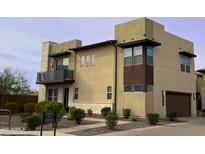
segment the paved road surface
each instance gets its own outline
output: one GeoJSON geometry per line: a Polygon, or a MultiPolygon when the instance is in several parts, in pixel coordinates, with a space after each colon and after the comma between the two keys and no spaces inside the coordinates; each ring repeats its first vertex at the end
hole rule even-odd
{"type": "Polygon", "coordinates": [[[135,129],[126,131],[111,133],[107,134],[103,134],[103,135],[110,136],[148,136],[205,136],[205,118],[182,118],[179,120],[183,120],[187,121],[187,122],[172,124],[168,125],[158,126],[141,129],[135,129]]]}

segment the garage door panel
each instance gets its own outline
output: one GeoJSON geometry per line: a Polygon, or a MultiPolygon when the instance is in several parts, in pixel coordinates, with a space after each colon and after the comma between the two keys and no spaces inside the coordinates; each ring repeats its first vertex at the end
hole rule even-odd
{"type": "Polygon", "coordinates": [[[167,115],[170,112],[177,112],[177,115],[180,117],[187,116],[191,116],[191,113],[190,94],[176,93],[167,93],[166,96],[166,105],[167,115]]]}

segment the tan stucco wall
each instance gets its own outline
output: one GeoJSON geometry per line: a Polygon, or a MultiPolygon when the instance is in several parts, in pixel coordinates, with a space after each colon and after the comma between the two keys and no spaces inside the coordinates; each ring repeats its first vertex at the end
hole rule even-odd
{"type": "MultiPolygon", "coordinates": [[[[161,96],[162,90],[182,92],[191,93],[191,94],[196,92],[196,82],[195,77],[194,60],[192,57],[191,62],[191,73],[187,73],[183,72],[180,71],[180,57],[178,53],[181,47],[181,51],[190,51],[192,54],[194,50],[193,47],[193,43],[166,32],[157,24],[153,23],[153,33],[154,39],[162,44],[160,47],[155,47],[154,50],[154,111],[160,113],[161,116],[166,116],[166,97],[165,98],[165,104],[163,107],[162,104],[162,98],[161,96]]],[[[191,97],[191,111],[193,116],[197,115],[196,114],[196,101],[192,99],[194,97],[191,97]]]]}
{"type": "Polygon", "coordinates": [[[93,48],[80,51],[77,51],[76,71],[75,86],[75,87],[79,89],[79,96],[78,100],[74,100],[73,106],[80,106],[85,109],[87,109],[88,104],[96,104],[94,105],[90,105],[90,109],[91,107],[95,113],[99,111],[102,106],[112,106],[114,95],[114,55],[115,51],[113,46],[109,45],[108,46],[100,47],[93,48]],[[95,66],[84,67],[80,67],[80,60],[81,56],[86,56],[88,55],[95,55],[96,57],[96,62],[95,66]],[[112,86],[113,95],[112,96],[112,100],[107,100],[107,86],[112,86]]]}

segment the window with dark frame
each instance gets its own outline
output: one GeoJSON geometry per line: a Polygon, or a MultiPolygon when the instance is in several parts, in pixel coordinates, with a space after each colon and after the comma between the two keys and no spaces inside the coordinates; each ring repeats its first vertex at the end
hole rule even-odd
{"type": "Polygon", "coordinates": [[[107,86],[107,98],[108,100],[112,99],[112,86],[107,86]]]}
{"type": "Polygon", "coordinates": [[[180,56],[180,68],[182,72],[185,72],[190,73],[190,58],[185,56],[180,56]]]}
{"type": "Polygon", "coordinates": [[[132,65],[132,48],[127,48],[125,49],[124,50],[124,65],[132,65]]]}
{"type": "Polygon", "coordinates": [[[124,85],[124,92],[132,92],[133,90],[133,86],[131,85],[124,85]]]}
{"type": "Polygon", "coordinates": [[[153,47],[147,47],[147,64],[149,65],[153,65],[153,47]]]}
{"type": "Polygon", "coordinates": [[[58,97],[58,89],[56,88],[52,88],[54,89],[49,89],[48,92],[48,100],[51,101],[57,101],[58,97]]]}
{"type": "Polygon", "coordinates": [[[143,57],[142,50],[142,46],[136,46],[138,47],[134,47],[133,50],[134,53],[133,54],[134,58],[133,56],[133,64],[136,65],[143,64],[143,57]]]}
{"type": "Polygon", "coordinates": [[[143,84],[137,84],[133,86],[133,91],[136,92],[143,92],[145,89],[143,84]]]}
{"type": "Polygon", "coordinates": [[[79,89],[77,88],[75,88],[75,89],[74,93],[75,91],[74,95],[74,99],[78,100],[76,99],[78,99],[78,95],[79,89]]]}

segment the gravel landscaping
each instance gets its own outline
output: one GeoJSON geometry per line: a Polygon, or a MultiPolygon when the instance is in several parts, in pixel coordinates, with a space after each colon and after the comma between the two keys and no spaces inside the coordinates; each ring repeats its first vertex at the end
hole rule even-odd
{"type": "MultiPolygon", "coordinates": [[[[11,120],[11,129],[18,130],[25,130],[26,124],[21,121],[20,115],[12,115],[11,120]]],[[[60,128],[67,128],[77,126],[76,122],[75,121],[67,120],[66,118],[62,118],[61,121],[58,122],[57,129],[60,128]]],[[[85,125],[98,123],[100,122],[93,121],[83,120],[81,124],[81,125],[85,125]]],[[[51,130],[53,129],[52,124],[44,124],[44,125],[43,129],[46,130],[51,130]]],[[[0,123],[0,129],[4,129],[8,128],[8,125],[4,125],[0,123]]],[[[0,119],[3,120],[5,123],[7,119],[6,118],[4,119],[0,119]]],[[[36,128],[38,129],[36,130],[40,130],[40,126],[36,128]]]]}
{"type": "MultiPolygon", "coordinates": [[[[114,132],[121,131],[129,130],[139,128],[151,127],[152,126],[153,128],[153,125],[148,124],[147,120],[143,119],[141,119],[135,122],[132,122],[124,124],[118,124],[114,130],[111,130],[106,127],[106,126],[94,128],[88,129],[77,131],[66,133],[68,134],[80,136],[92,136],[102,134],[114,132]]],[[[171,122],[164,119],[161,119],[159,123],[156,125],[155,126],[163,125],[171,123],[176,123],[181,122],[183,121],[179,121],[171,122]]]]}

